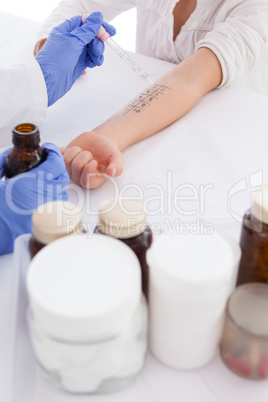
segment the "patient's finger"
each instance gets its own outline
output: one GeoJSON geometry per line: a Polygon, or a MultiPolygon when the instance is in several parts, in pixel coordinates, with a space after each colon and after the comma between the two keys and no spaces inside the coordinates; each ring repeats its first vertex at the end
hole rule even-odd
{"type": "Polygon", "coordinates": [[[84,168],[81,176],[80,183],[82,187],[93,189],[98,187],[102,184],[105,179],[105,175],[104,175],[98,171],[98,165],[97,161],[93,160],[87,164],[84,168]]]}
{"type": "Polygon", "coordinates": [[[71,174],[72,180],[76,183],[80,185],[80,181],[83,170],[86,164],[87,165],[93,158],[91,152],[84,150],[83,150],[74,157],[71,164],[71,174]]]}
{"type": "Polygon", "coordinates": [[[82,152],[82,148],[81,148],[77,146],[72,146],[74,147],[67,148],[63,155],[66,166],[66,168],[70,177],[71,179],[72,177],[71,164],[74,158],[81,152],[82,152]]]}
{"type": "Polygon", "coordinates": [[[61,147],[59,148],[62,154],[63,156],[64,154],[68,148],[66,147],[61,147]]]}
{"type": "Polygon", "coordinates": [[[110,161],[108,167],[107,165],[106,171],[107,175],[114,177],[121,175],[123,171],[124,165],[124,158],[121,152],[119,152],[114,155],[113,156],[110,161]]]}

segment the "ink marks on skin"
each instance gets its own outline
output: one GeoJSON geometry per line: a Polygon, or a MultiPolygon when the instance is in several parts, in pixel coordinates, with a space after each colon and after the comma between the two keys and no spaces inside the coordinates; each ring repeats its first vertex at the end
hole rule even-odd
{"type": "Polygon", "coordinates": [[[141,113],[154,102],[160,97],[165,95],[166,91],[168,91],[170,88],[164,85],[154,84],[154,85],[150,87],[139,95],[139,96],[129,103],[126,107],[124,111],[124,114],[131,112],[137,113],[137,114],[141,113]]]}

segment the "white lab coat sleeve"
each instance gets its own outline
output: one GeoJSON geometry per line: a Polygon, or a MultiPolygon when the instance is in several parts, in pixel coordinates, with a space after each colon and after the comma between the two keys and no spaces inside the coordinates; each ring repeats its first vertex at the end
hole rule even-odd
{"type": "Polygon", "coordinates": [[[0,67],[0,142],[1,146],[11,145],[10,137],[12,128],[16,125],[21,123],[28,122],[35,124],[39,127],[41,134],[43,130],[45,122],[48,99],[47,98],[47,91],[45,81],[40,67],[37,61],[35,60],[23,64],[9,67],[0,67]]]}
{"type": "Polygon", "coordinates": [[[205,37],[196,44],[195,50],[204,47],[211,49],[217,56],[221,65],[222,71],[222,81],[219,87],[224,87],[235,81],[239,74],[252,69],[260,59],[265,49],[267,49],[268,39],[268,9],[267,0],[242,0],[236,1],[232,0],[232,7],[225,21],[215,25],[213,30],[207,33],[205,37]]]}
{"type": "Polygon", "coordinates": [[[93,12],[98,11],[102,12],[105,21],[110,21],[115,17],[123,12],[136,6],[136,0],[62,0],[58,5],[52,12],[48,18],[46,19],[37,35],[37,41],[47,38],[51,30],[66,19],[77,15],[90,14],[93,12]]]}

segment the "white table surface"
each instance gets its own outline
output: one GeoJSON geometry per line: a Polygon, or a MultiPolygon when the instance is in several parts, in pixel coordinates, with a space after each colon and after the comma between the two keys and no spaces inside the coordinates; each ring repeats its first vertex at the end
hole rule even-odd
{"type": "MultiPolygon", "coordinates": [[[[84,219],[91,229],[97,221],[97,212],[100,202],[119,194],[135,196],[144,200],[149,221],[156,236],[160,229],[169,230],[183,224],[184,230],[212,228],[230,234],[239,242],[241,216],[250,205],[251,193],[257,186],[268,183],[267,151],[268,97],[246,90],[232,88],[214,91],[207,95],[185,116],[163,131],[125,151],[125,170],[121,177],[107,181],[101,188],[91,191],[82,189],[70,183],[70,198],[83,209],[84,219]],[[182,200],[182,196],[189,196],[188,200],[182,200]]],[[[266,402],[268,398],[268,381],[253,382],[245,380],[235,375],[224,366],[218,354],[213,361],[201,369],[190,371],[173,370],[159,363],[150,353],[147,357],[144,368],[138,377],[124,390],[110,395],[76,397],[60,393],[42,381],[39,371],[32,368],[33,353],[23,355],[23,347],[18,345],[20,334],[26,324],[23,316],[16,332],[9,331],[14,304],[16,299],[12,259],[13,254],[0,256],[0,402],[74,402],[79,401],[118,402],[122,401],[161,402],[225,402],[229,401],[248,402],[266,402]],[[22,354],[19,370],[21,376],[12,377],[17,350],[22,354]],[[8,393],[9,384],[16,390],[12,399],[8,393]],[[17,346],[10,351],[11,337],[17,346]]],[[[107,49],[104,66],[86,72],[86,76],[80,78],[68,94],[49,109],[43,141],[52,141],[61,146],[66,144],[77,135],[94,127],[122,106],[146,86],[145,82],[134,74],[123,62],[107,49]]],[[[32,49],[39,23],[6,14],[0,12],[0,57],[2,66],[29,60],[32,56],[32,49]]],[[[172,68],[172,64],[138,55],[133,56],[154,79],[172,68]]],[[[10,137],[0,143],[2,147],[10,145],[10,137]]]]}

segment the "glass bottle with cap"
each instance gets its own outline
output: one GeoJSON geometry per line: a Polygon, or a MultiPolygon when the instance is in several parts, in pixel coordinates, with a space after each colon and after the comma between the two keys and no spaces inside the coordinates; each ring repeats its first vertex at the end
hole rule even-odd
{"type": "Polygon", "coordinates": [[[146,221],[146,215],[141,201],[132,198],[121,197],[104,201],[100,206],[99,211],[99,222],[95,230],[96,233],[104,234],[112,236],[120,240],[130,247],[135,253],[140,263],[142,276],[142,289],[146,297],[148,293],[148,265],[146,259],[146,252],[150,247],[153,239],[152,232],[146,221]]]}
{"type": "Polygon", "coordinates": [[[72,202],[57,200],[59,201],[54,201],[44,204],[37,208],[32,217],[33,234],[29,242],[30,253],[32,258],[45,246],[55,240],[65,236],[79,233],[84,231],[82,223],[82,218],[80,210],[72,202]]]}
{"type": "Polygon", "coordinates": [[[30,170],[42,163],[46,159],[47,153],[45,149],[40,146],[40,135],[38,127],[33,124],[27,123],[17,125],[12,132],[12,141],[14,146],[11,150],[7,156],[5,163],[4,170],[4,174],[6,178],[10,178],[19,174],[30,170]]]}
{"type": "Polygon", "coordinates": [[[242,252],[238,275],[237,284],[238,285],[249,282],[259,282],[268,283],[268,186],[264,186],[253,194],[252,205],[250,209],[245,214],[243,218],[243,223],[241,233],[240,244],[242,252]]]}

